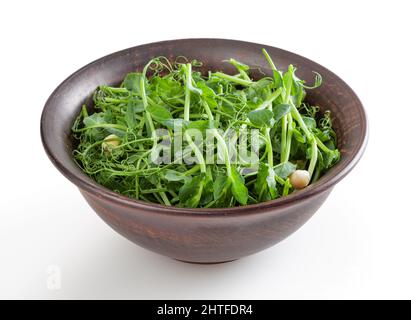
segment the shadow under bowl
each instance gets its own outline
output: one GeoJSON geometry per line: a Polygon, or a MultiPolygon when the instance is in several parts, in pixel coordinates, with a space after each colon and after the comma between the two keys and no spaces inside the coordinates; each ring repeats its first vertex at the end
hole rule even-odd
{"type": "MultiPolygon", "coordinates": [[[[326,199],[336,183],[349,173],[359,160],[365,148],[367,140],[367,123],[365,111],[359,99],[350,87],[336,75],[319,64],[296,54],[270,46],[240,41],[219,39],[182,39],[146,44],[111,54],[95,61],[77,71],[59,85],[46,102],[41,119],[41,134],[44,147],[51,161],[67,178],[77,186],[89,204],[108,225],[127,238],[143,247],[166,256],[187,262],[204,263],[214,263],[230,261],[255,253],[276,244],[297,230],[313,215],[326,199]],[[92,105],[92,93],[101,84],[118,85],[128,72],[139,70],[153,57],[161,55],[171,59],[182,56],[203,61],[202,71],[219,70],[233,74],[236,70],[223,60],[233,58],[252,66],[262,66],[262,72],[272,74],[261,52],[262,47],[266,49],[280,70],[285,70],[290,63],[298,68],[297,75],[303,79],[312,79],[314,70],[322,75],[323,83],[320,88],[309,91],[306,99],[310,102],[332,112],[333,124],[338,137],[338,147],[341,152],[341,160],[315,183],[286,197],[258,204],[232,208],[196,209],[169,207],[134,200],[111,191],[92,180],[74,163],[72,154],[75,144],[71,132],[71,127],[83,104],[92,105]]],[[[260,75],[255,71],[255,77],[260,75]]]]}

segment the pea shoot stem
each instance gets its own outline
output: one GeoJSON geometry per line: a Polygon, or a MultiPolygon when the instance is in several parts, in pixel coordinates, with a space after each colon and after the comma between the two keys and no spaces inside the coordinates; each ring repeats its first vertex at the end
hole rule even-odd
{"type": "MultiPolygon", "coordinates": [[[[184,121],[190,121],[190,109],[191,103],[190,105],[191,93],[190,86],[192,86],[192,72],[191,63],[187,63],[185,66],[185,93],[184,116],[184,121]]],[[[204,158],[202,153],[197,146],[192,140],[187,130],[184,135],[189,145],[192,149],[199,163],[202,174],[206,172],[206,166],[204,158]]]]}
{"type": "Polygon", "coordinates": [[[291,109],[291,113],[294,119],[296,120],[306,136],[311,146],[311,157],[309,166],[308,171],[310,175],[310,179],[311,179],[317,162],[318,154],[318,150],[317,143],[315,137],[310,130],[309,130],[301,116],[294,104],[290,100],[291,109]]]}
{"type": "Polygon", "coordinates": [[[316,165],[318,155],[318,151],[317,144],[315,139],[312,139],[311,144],[311,157],[309,166],[308,170],[310,179],[312,178],[316,165]]]}
{"type": "Polygon", "coordinates": [[[283,91],[283,89],[281,88],[279,88],[273,92],[268,99],[261,103],[255,110],[261,110],[271,106],[273,101],[278,98],[283,91]]]}
{"type": "Polygon", "coordinates": [[[185,95],[184,114],[184,120],[189,122],[190,118],[190,99],[191,91],[189,85],[192,81],[192,68],[190,63],[189,63],[185,65],[185,95]]]}
{"type": "MultiPolygon", "coordinates": [[[[146,74],[149,67],[152,63],[156,61],[156,59],[152,59],[146,65],[143,70],[142,75],[140,79],[140,88],[143,105],[144,109],[147,110],[148,106],[148,102],[145,88],[146,74]]],[[[146,116],[149,128],[151,132],[152,137],[156,138],[156,134],[154,125],[150,112],[145,112],[145,116],[146,116]]],[[[156,144],[156,140],[154,140],[154,144],[156,144]]]]}
{"type": "Polygon", "coordinates": [[[243,85],[244,86],[248,86],[252,84],[253,82],[254,81],[247,80],[234,76],[228,75],[224,73],[218,72],[216,72],[212,74],[212,75],[222,79],[228,80],[237,84],[243,85]]]}
{"type": "Polygon", "coordinates": [[[262,51],[271,68],[273,72],[273,79],[275,76],[275,71],[277,71],[277,69],[274,63],[266,50],[263,47],[262,51]]]}
{"type": "Polygon", "coordinates": [[[287,116],[283,116],[281,120],[281,162],[285,162],[286,161],[286,157],[287,139],[287,123],[288,119],[287,116]]]}
{"type": "MultiPolygon", "coordinates": [[[[292,117],[288,114],[282,117],[282,125],[281,148],[281,162],[287,162],[289,159],[293,127],[292,126],[292,117]]],[[[285,81],[285,92],[284,103],[289,104],[290,102],[291,89],[292,85],[292,81],[285,81]]],[[[294,71],[293,67],[291,64],[288,69],[288,76],[292,75],[294,71]]]]}
{"type": "Polygon", "coordinates": [[[293,121],[292,116],[291,114],[287,114],[287,125],[288,123],[287,131],[286,144],[285,149],[284,162],[286,162],[289,160],[291,148],[291,144],[293,131],[293,121]]]}
{"type": "Polygon", "coordinates": [[[264,132],[266,140],[266,144],[267,158],[268,164],[270,168],[272,168],[274,164],[273,159],[273,155],[272,144],[270,134],[270,129],[266,127],[265,129],[264,127],[264,132]]]}
{"type": "Polygon", "coordinates": [[[117,124],[111,124],[101,123],[103,124],[98,124],[89,126],[84,128],[74,129],[72,130],[75,132],[81,132],[86,131],[90,129],[97,128],[108,128],[117,129],[123,131],[127,131],[127,127],[117,124]]]}
{"type": "MultiPolygon", "coordinates": [[[[145,88],[145,84],[147,71],[150,65],[158,59],[153,59],[149,61],[149,63],[144,67],[140,81],[140,88],[144,109],[146,110],[145,115],[147,119],[148,125],[150,129],[151,133],[152,138],[157,138],[157,136],[152,118],[150,112],[147,112],[148,105],[148,101],[145,88]]],[[[159,192],[160,195],[165,205],[171,205],[165,192],[159,192]]],[[[157,139],[153,140],[153,149],[156,147],[157,143],[157,139]]],[[[136,178],[136,183],[138,183],[137,179],[136,178]]]]}

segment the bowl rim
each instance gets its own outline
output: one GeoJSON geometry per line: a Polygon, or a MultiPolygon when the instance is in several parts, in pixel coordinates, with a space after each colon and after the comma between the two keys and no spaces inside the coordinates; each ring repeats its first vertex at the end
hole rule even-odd
{"type": "Polygon", "coordinates": [[[43,146],[49,158],[54,165],[61,173],[81,190],[98,197],[101,200],[112,202],[135,209],[165,214],[199,216],[212,216],[254,214],[300,202],[308,199],[325,192],[330,189],[347,175],[356,165],[364,153],[368,141],[369,127],[367,115],[363,105],[360,99],[348,84],[338,76],[328,69],[317,63],[303,56],[280,48],[247,41],[217,38],[183,38],[177,39],[154,42],[131,47],[106,55],[87,64],[73,73],[57,86],[46,101],[41,115],[40,126],[40,133],[43,146]],[[58,94],[59,90],[84,70],[95,64],[112,59],[132,51],[155,45],[156,46],[179,42],[181,41],[213,41],[234,42],[238,44],[258,46],[279,51],[285,54],[295,56],[308,62],[319,66],[323,69],[335,80],[339,82],[346,87],[347,91],[356,102],[361,112],[360,118],[361,134],[358,138],[359,142],[349,158],[345,162],[347,163],[334,171],[332,167],[327,175],[305,188],[287,196],[268,201],[242,206],[223,208],[184,208],[151,203],[133,199],[115,192],[99,184],[93,180],[84,173],[76,174],[66,167],[53,150],[49,138],[45,135],[46,116],[51,107],[53,98],[58,94]]]}

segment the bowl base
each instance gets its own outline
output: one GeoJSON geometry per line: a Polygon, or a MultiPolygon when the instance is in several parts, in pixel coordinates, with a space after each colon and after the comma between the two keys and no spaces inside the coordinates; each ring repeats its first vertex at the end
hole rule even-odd
{"type": "Polygon", "coordinates": [[[225,261],[209,262],[203,262],[187,261],[178,259],[174,259],[174,260],[185,263],[192,264],[207,265],[220,264],[232,262],[238,260],[238,259],[229,260],[225,261]]]}

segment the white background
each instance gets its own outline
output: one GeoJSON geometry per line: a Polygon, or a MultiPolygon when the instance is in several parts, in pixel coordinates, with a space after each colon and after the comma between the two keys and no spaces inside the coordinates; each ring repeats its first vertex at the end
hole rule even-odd
{"type": "Polygon", "coordinates": [[[410,143],[411,124],[410,86],[411,30],[409,1],[209,1],[3,1],[0,7],[0,240],[0,298],[81,298],[187,299],[258,298],[266,299],[307,298],[411,298],[411,276],[410,143]],[[356,91],[366,108],[370,124],[370,139],[365,155],[352,173],[336,186],[330,197],[312,219],[297,232],[273,248],[229,264],[202,266],[180,263],[139,248],[114,232],[88,207],[76,188],[55,169],[43,151],[39,132],[40,114],[47,98],[54,88],[71,73],[91,61],[114,51],[154,41],[189,37],[213,37],[238,39],[275,46],[299,53],[324,65],[339,75],[356,91]],[[61,290],[47,289],[48,270],[53,264],[61,269],[61,290]]]}

